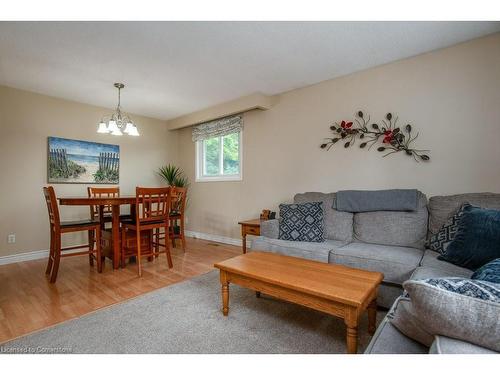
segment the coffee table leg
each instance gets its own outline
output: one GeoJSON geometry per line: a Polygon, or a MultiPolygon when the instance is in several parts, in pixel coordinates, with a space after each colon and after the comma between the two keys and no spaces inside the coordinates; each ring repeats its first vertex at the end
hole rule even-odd
{"type": "Polygon", "coordinates": [[[347,353],[350,354],[356,354],[357,352],[357,344],[358,338],[357,331],[357,327],[355,326],[349,327],[348,325],[347,330],[347,353]]]}
{"type": "Polygon", "coordinates": [[[359,315],[358,310],[354,308],[351,308],[346,311],[344,321],[346,325],[346,329],[347,353],[350,354],[357,354],[358,332],[358,323],[359,315]]]}
{"type": "Polygon", "coordinates": [[[375,333],[376,327],[376,309],[377,305],[376,300],[375,298],[369,305],[367,309],[368,311],[368,332],[371,336],[375,333]]]}
{"type": "Polygon", "coordinates": [[[229,307],[229,284],[226,272],[221,270],[220,273],[220,278],[222,295],[223,309],[223,315],[226,316],[228,315],[229,307]]]}
{"type": "Polygon", "coordinates": [[[229,301],[229,284],[228,282],[224,282],[226,283],[222,284],[222,290],[223,310],[223,314],[224,316],[228,316],[229,306],[228,307],[229,301]]]}

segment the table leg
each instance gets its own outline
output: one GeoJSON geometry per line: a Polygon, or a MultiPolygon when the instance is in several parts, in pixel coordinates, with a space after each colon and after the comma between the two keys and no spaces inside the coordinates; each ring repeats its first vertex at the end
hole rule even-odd
{"type": "Polygon", "coordinates": [[[346,329],[347,333],[346,335],[347,347],[347,354],[357,354],[358,335],[358,331],[359,311],[354,308],[348,308],[345,316],[344,321],[346,325],[346,329]]]}
{"type": "Polygon", "coordinates": [[[367,311],[368,309],[368,332],[371,336],[375,333],[376,327],[376,309],[377,305],[376,300],[375,298],[368,306],[367,311]]]}
{"type": "Polygon", "coordinates": [[[242,236],[242,242],[243,254],[246,254],[246,235],[247,237],[246,233],[243,233],[242,236]]]}
{"type": "Polygon", "coordinates": [[[223,306],[222,311],[223,309],[223,315],[227,317],[229,309],[228,303],[229,305],[229,283],[227,279],[227,274],[226,272],[221,270],[220,273],[221,290],[222,294],[222,298],[223,306]]]}
{"type": "Polygon", "coordinates": [[[120,206],[118,205],[112,205],[112,226],[113,248],[113,269],[119,269],[120,260],[121,256],[120,255],[120,222],[119,224],[120,206]]]}
{"type": "Polygon", "coordinates": [[[347,330],[347,353],[350,354],[356,354],[357,352],[357,343],[358,339],[357,334],[357,326],[353,326],[349,327],[348,325],[347,330]]]}

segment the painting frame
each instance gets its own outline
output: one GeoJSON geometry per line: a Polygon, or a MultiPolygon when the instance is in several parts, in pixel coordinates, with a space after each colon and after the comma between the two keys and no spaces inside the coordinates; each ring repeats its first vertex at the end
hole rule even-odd
{"type": "Polygon", "coordinates": [[[51,184],[89,184],[118,185],[120,172],[120,146],[118,145],[50,136],[47,139],[47,182],[51,184]]]}

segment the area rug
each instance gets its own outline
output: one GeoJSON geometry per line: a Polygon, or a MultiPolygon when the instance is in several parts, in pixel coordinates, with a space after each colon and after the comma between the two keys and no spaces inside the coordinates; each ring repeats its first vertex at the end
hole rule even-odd
{"type": "MultiPolygon", "coordinates": [[[[323,313],[265,296],[257,299],[254,292],[234,285],[230,286],[229,317],[222,316],[219,277],[217,270],[181,283],[159,289],[141,296],[0,345],[0,353],[27,353],[34,352],[57,353],[345,353],[346,330],[343,321],[323,313]]],[[[367,318],[365,313],[360,323],[358,352],[363,352],[370,340],[367,330],[367,318]]],[[[377,324],[383,318],[384,312],[377,312],[377,324]]]]}

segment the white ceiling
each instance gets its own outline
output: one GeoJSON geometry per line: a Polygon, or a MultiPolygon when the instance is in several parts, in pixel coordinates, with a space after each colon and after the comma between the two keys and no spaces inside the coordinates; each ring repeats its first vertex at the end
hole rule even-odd
{"type": "Polygon", "coordinates": [[[126,88],[122,95],[122,104],[126,111],[162,119],[169,119],[256,92],[275,94],[458,43],[488,34],[500,31],[500,22],[0,22],[0,84],[82,102],[111,108],[116,105],[116,93],[112,83],[125,82],[126,88]]]}

